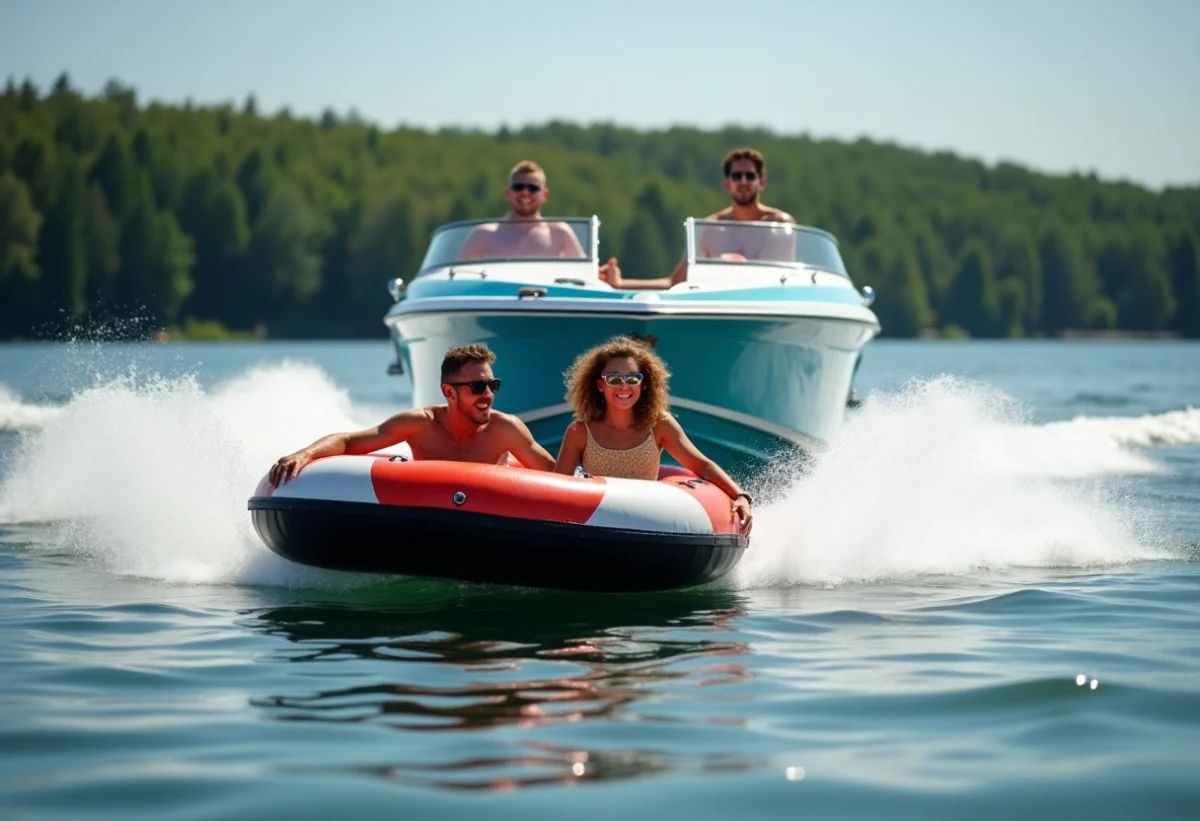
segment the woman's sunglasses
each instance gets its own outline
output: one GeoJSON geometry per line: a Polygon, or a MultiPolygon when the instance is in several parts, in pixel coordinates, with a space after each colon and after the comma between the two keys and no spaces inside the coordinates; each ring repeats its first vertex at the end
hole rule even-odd
{"type": "Polygon", "coordinates": [[[621,385],[636,386],[640,384],[644,381],[644,374],[636,372],[625,374],[615,373],[602,374],[602,379],[610,386],[616,387],[621,385]]]}
{"type": "Polygon", "coordinates": [[[444,384],[455,386],[468,386],[473,395],[482,395],[485,389],[490,389],[493,394],[498,392],[501,387],[501,380],[497,378],[489,380],[477,380],[462,382],[448,382],[444,384]]]}

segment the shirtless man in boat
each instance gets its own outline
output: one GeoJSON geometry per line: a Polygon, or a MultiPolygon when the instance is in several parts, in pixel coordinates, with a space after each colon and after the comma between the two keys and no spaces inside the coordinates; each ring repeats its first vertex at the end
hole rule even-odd
{"type": "MultiPolygon", "coordinates": [[[[727,153],[723,159],[724,186],[731,198],[731,205],[704,219],[726,221],[796,223],[793,217],[780,209],[763,204],[759,198],[767,183],[765,156],[754,148],[738,148],[727,153]]],[[[705,226],[700,237],[701,250],[706,258],[747,259],[783,259],[790,253],[783,243],[794,242],[793,237],[772,239],[756,236],[765,233],[757,230],[734,231],[717,233],[705,226]],[[743,247],[748,241],[758,246],[752,249],[743,247]]],[[[686,280],[687,262],[685,256],[668,277],[646,280],[622,278],[615,264],[607,271],[601,271],[600,278],[616,288],[635,290],[652,290],[669,288],[686,280]]]]}
{"type": "MultiPolygon", "coordinates": [[[[459,253],[460,259],[549,258],[563,258],[584,259],[587,254],[570,226],[562,222],[545,220],[540,212],[549,195],[545,171],[535,162],[523,159],[510,172],[505,192],[510,208],[506,222],[487,223],[476,227],[468,237],[459,253]]],[[[619,273],[614,259],[600,266],[601,278],[614,271],[619,273]]]]}
{"type": "Polygon", "coordinates": [[[376,427],[356,432],[331,434],[294,453],[281,458],[270,468],[269,481],[277,487],[295,477],[306,464],[326,456],[367,454],[404,442],[408,443],[415,459],[504,464],[510,452],[527,468],[552,471],[557,461],[536,442],[525,424],[515,416],[494,410],[491,406],[501,381],[495,378],[491,366],[496,356],[484,344],[454,347],[445,354],[441,370],[441,390],[447,401],[445,405],[429,406],[397,413],[376,427]]]}
{"type": "Polygon", "coordinates": [[[480,225],[470,234],[459,254],[462,259],[533,258],[584,258],[586,254],[573,230],[566,223],[543,220],[541,210],[549,194],[544,170],[534,161],[524,160],[517,164],[510,172],[504,195],[511,206],[507,218],[510,222],[497,222],[480,225]]]}

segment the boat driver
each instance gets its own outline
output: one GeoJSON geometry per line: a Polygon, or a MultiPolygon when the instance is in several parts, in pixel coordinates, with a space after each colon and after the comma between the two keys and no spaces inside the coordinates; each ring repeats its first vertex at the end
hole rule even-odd
{"type": "MultiPolygon", "coordinates": [[[[770,222],[796,225],[796,220],[784,210],[763,204],[759,198],[767,183],[765,156],[761,152],[749,147],[731,150],[722,160],[724,186],[730,196],[731,205],[709,216],[705,220],[740,222],[770,222]]],[[[698,242],[700,258],[734,261],[757,259],[778,261],[794,259],[795,233],[768,234],[764,229],[738,228],[732,225],[728,230],[705,225],[698,242]]],[[[681,259],[671,274],[664,278],[644,280],[622,278],[614,260],[611,269],[601,272],[600,278],[616,288],[636,290],[651,290],[666,289],[686,280],[687,264],[686,258],[681,259]]]]}
{"type": "Polygon", "coordinates": [[[475,228],[468,237],[458,256],[463,259],[546,258],[585,258],[586,254],[573,230],[566,223],[543,220],[541,210],[549,195],[545,172],[536,162],[525,160],[517,164],[510,172],[505,192],[510,208],[505,222],[486,223],[475,228]]]}
{"type": "Polygon", "coordinates": [[[295,477],[303,467],[316,459],[328,456],[368,454],[407,441],[415,459],[505,464],[510,453],[525,467],[545,471],[553,471],[557,461],[536,442],[526,425],[515,416],[494,410],[491,405],[502,382],[494,376],[491,366],[496,355],[482,343],[453,348],[446,352],[441,367],[441,390],[447,404],[401,411],[375,427],[355,432],[330,434],[291,454],[281,457],[269,470],[269,481],[277,487],[295,477]]]}
{"type": "MultiPolygon", "coordinates": [[[[564,258],[583,259],[588,256],[574,231],[564,222],[545,220],[540,212],[549,195],[545,171],[535,161],[523,160],[511,169],[505,191],[510,208],[505,221],[486,223],[475,228],[468,237],[458,255],[460,259],[564,258]]],[[[599,267],[601,278],[614,272],[620,275],[614,258],[599,267]]]]}

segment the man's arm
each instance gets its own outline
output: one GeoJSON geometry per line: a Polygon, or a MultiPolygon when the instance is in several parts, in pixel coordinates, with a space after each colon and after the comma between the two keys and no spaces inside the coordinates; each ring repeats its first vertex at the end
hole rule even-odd
{"type": "Polygon", "coordinates": [[[655,279],[627,279],[622,276],[618,268],[614,265],[608,270],[602,267],[599,275],[601,280],[607,282],[614,288],[630,290],[661,290],[669,288],[686,280],[687,266],[686,258],[681,258],[678,264],[668,277],[655,279]]]}
{"type": "Polygon", "coordinates": [[[504,446],[526,467],[546,471],[554,470],[555,460],[533,437],[527,426],[517,417],[505,414],[509,424],[505,428],[504,446]]]}
{"type": "MultiPolygon", "coordinates": [[[[631,280],[622,278],[619,271],[612,275],[606,276],[602,270],[600,278],[616,288],[631,290],[661,290],[668,289],[687,280],[688,265],[685,253],[670,274],[664,278],[642,280],[636,279],[631,280]]],[[[697,241],[697,245],[703,246],[707,239],[708,227],[703,227],[697,241]]],[[[706,220],[720,219],[725,212],[718,212],[706,216],[706,220]]]]}
{"type": "Polygon", "coordinates": [[[587,255],[573,230],[566,223],[556,223],[554,229],[556,242],[555,247],[559,257],[585,259],[587,255]]]}
{"type": "Polygon", "coordinates": [[[427,413],[419,408],[396,414],[377,426],[355,432],[330,434],[317,440],[308,446],[281,458],[270,468],[269,477],[271,484],[276,487],[294,478],[304,466],[319,458],[336,455],[354,455],[370,453],[399,443],[414,435],[428,419],[427,413]]]}
{"type": "Polygon", "coordinates": [[[731,254],[740,256],[738,249],[741,244],[736,241],[738,231],[747,231],[744,227],[739,228],[737,221],[733,220],[726,210],[710,216],[710,220],[720,220],[726,224],[718,226],[710,225],[703,226],[696,239],[697,250],[696,255],[698,260],[708,260],[729,259],[731,254]]]}
{"type": "MultiPolygon", "coordinates": [[[[765,244],[760,255],[761,259],[790,262],[795,260],[796,256],[798,236],[796,230],[786,234],[772,235],[765,244]]],[[[795,225],[796,221],[791,215],[780,210],[776,210],[770,216],[770,221],[795,225]]]]}
{"type": "MultiPolygon", "coordinates": [[[[668,289],[687,280],[688,265],[685,253],[672,271],[667,277],[652,279],[625,279],[615,265],[611,271],[605,271],[603,267],[600,272],[600,280],[610,283],[611,287],[628,290],[661,290],[668,289]]],[[[716,220],[726,218],[730,208],[706,216],[704,220],[716,220]]],[[[697,240],[697,245],[702,245],[706,240],[707,227],[702,228],[700,236],[697,240]]]]}
{"type": "Polygon", "coordinates": [[[493,232],[484,230],[486,226],[477,226],[470,234],[459,251],[458,257],[463,260],[472,259],[481,259],[485,258],[487,247],[488,235],[493,232]]]}

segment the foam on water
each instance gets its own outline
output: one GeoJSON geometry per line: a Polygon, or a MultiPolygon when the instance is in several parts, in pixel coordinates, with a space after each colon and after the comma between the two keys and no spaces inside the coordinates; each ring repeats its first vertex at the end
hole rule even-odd
{"type": "MultiPolygon", "coordinates": [[[[1151,516],[1113,490],[1113,479],[1161,471],[1147,451],[1128,450],[1129,445],[1200,442],[1196,409],[1136,419],[1088,419],[1034,426],[1014,400],[976,384],[943,378],[910,385],[892,395],[871,395],[808,474],[785,481],[778,501],[759,505],[752,547],[730,581],[739,586],[843,583],[934,573],[962,574],[1007,567],[1089,567],[1166,556],[1154,543],[1151,516]]],[[[314,365],[285,363],[256,367],[206,392],[194,378],[124,377],[99,381],[28,425],[0,491],[0,523],[46,522],[61,547],[112,572],[176,582],[330,586],[360,583],[363,579],[302,568],[272,555],[254,534],[245,502],[272,461],[327,432],[360,428],[381,421],[380,409],[355,406],[345,391],[314,365]]],[[[25,405],[9,393],[0,402],[10,422],[25,405]]]]}
{"type": "MultiPolygon", "coordinates": [[[[980,385],[946,377],[911,383],[895,394],[872,395],[807,473],[788,478],[778,500],[759,507],[752,546],[732,577],[740,588],[801,583],[832,584],[929,574],[961,574],[1016,567],[1085,568],[1172,557],[1155,532],[1154,515],[1126,497],[1111,477],[1155,473],[1163,469],[1145,454],[1121,449],[1122,436],[1132,430],[1153,426],[1146,420],[1086,420],[1031,426],[1024,411],[1011,398],[980,385]]],[[[1178,426],[1173,418],[1164,427],[1178,426]]]]}
{"type": "Polygon", "coordinates": [[[12,432],[37,429],[59,412],[58,408],[51,406],[28,404],[21,401],[20,397],[7,386],[0,382],[0,432],[12,432]]]}
{"type": "Polygon", "coordinates": [[[1189,407],[1181,410],[1136,417],[1079,417],[1070,421],[1047,424],[1043,429],[1055,436],[1089,439],[1098,444],[1106,442],[1115,447],[1140,446],[1144,447],[1189,445],[1200,443],[1200,408],[1189,407]]]}
{"type": "Polygon", "coordinates": [[[347,394],[314,366],[288,363],[251,369],[207,394],[193,377],[169,379],[125,376],[79,392],[22,443],[0,492],[0,522],[48,522],[61,547],[102,564],[108,572],[186,583],[335,584],[351,581],[346,575],[310,571],[276,557],[261,544],[250,523],[246,501],[266,469],[276,458],[331,431],[354,429],[376,423],[357,416],[347,394]]]}

